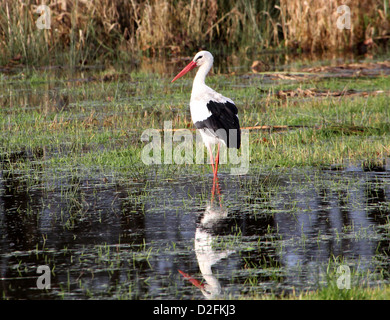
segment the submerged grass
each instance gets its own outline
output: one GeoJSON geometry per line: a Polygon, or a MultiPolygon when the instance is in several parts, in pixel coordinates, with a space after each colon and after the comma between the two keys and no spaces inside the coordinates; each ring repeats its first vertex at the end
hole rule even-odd
{"type": "MultiPolygon", "coordinates": [[[[277,295],[255,295],[250,299],[259,300],[389,300],[390,296],[390,288],[388,285],[374,286],[354,286],[349,289],[339,289],[335,284],[336,280],[335,282],[327,286],[324,286],[317,290],[309,291],[297,294],[297,293],[277,295]]],[[[248,297],[243,298],[248,300],[248,297]]]]}

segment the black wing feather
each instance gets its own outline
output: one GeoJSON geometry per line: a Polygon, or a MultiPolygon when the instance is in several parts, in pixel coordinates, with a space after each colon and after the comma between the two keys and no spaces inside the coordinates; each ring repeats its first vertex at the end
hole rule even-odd
{"type": "Polygon", "coordinates": [[[240,148],[241,140],[241,133],[240,129],[239,120],[237,116],[238,110],[234,103],[228,102],[223,102],[223,103],[210,100],[207,104],[207,109],[211,112],[211,116],[205,120],[196,122],[195,125],[198,129],[209,129],[216,134],[217,137],[222,139],[226,142],[227,147],[240,148]],[[229,133],[231,129],[236,130],[237,138],[230,141],[229,137],[230,135],[229,133]],[[223,129],[226,134],[218,135],[217,131],[223,129]]]}

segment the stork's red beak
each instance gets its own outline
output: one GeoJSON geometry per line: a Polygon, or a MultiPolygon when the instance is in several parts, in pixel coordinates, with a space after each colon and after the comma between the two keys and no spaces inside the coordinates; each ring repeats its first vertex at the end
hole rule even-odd
{"type": "Polygon", "coordinates": [[[186,74],[188,72],[193,69],[197,66],[196,63],[197,62],[191,61],[180,73],[176,75],[176,76],[171,82],[171,83],[175,81],[186,74]]]}

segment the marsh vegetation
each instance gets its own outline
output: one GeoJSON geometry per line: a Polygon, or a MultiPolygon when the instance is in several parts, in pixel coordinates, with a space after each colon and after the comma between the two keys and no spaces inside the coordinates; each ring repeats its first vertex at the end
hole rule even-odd
{"type": "Polygon", "coordinates": [[[147,56],[166,54],[176,56],[191,55],[203,48],[226,55],[236,52],[259,52],[290,49],[298,53],[307,52],[331,52],[347,50],[358,52],[367,51],[367,47],[382,48],[387,46],[390,26],[389,17],[389,2],[385,0],[350,0],[343,3],[349,7],[348,13],[351,17],[348,29],[341,30],[337,28],[337,20],[342,18],[343,10],[337,10],[340,5],[337,1],[322,0],[294,1],[278,0],[256,1],[245,0],[235,1],[218,0],[200,1],[165,0],[161,1],[137,0],[56,1],[47,4],[51,16],[49,29],[37,29],[36,24],[42,13],[38,8],[42,4],[40,0],[14,1],[5,0],[0,3],[0,63],[5,64],[16,56],[25,64],[32,66],[49,64],[74,66],[89,64],[93,61],[105,62],[119,59],[133,64],[140,55],[147,56]]]}
{"type": "Polygon", "coordinates": [[[193,243],[202,243],[203,250],[219,253],[221,258],[212,266],[220,298],[250,298],[279,297],[289,294],[311,298],[305,293],[320,290],[319,296],[355,298],[353,294],[334,289],[338,265],[348,265],[352,271],[352,286],[365,297],[370,298],[367,288],[386,285],[388,278],[389,223],[389,129],[390,117],[388,105],[389,81],[387,65],[382,65],[375,75],[363,75],[374,70],[370,64],[363,65],[358,76],[328,77],[326,72],[302,72],[303,65],[292,64],[264,73],[244,72],[241,66],[230,65],[225,73],[215,73],[210,79],[211,85],[239,102],[241,125],[250,131],[250,170],[246,176],[230,176],[228,163],[220,167],[221,206],[216,212],[211,204],[212,173],[207,165],[166,164],[146,166],[139,157],[145,144],[140,138],[146,128],[162,128],[164,120],[170,119],[174,128],[191,127],[187,103],[191,80],[185,80],[172,86],[168,76],[141,70],[91,68],[80,70],[41,69],[3,74],[1,81],[0,137],[1,143],[1,222],[2,298],[108,298],[201,298],[203,294],[176,271],[181,270],[201,280],[199,269],[199,254],[193,243]],[[52,273],[52,289],[43,292],[36,289],[37,265],[49,265],[52,273]]]}
{"type": "MultiPolygon", "coordinates": [[[[387,52],[380,49],[365,56],[331,50],[343,43],[349,50],[365,38],[385,40],[389,17],[387,1],[349,3],[360,19],[354,20],[353,30],[342,37],[328,27],[331,16],[324,6],[314,11],[302,10],[300,1],[231,2],[227,1],[64,1],[51,5],[53,29],[35,30],[36,2],[3,1],[0,5],[0,258],[0,299],[198,299],[206,297],[240,299],[388,299],[390,234],[390,66],[387,52]],[[235,101],[239,109],[240,124],[249,134],[249,171],[244,175],[230,175],[231,164],[222,164],[219,170],[220,196],[212,196],[213,183],[211,170],[207,164],[166,163],[147,165],[140,158],[146,142],[141,139],[143,132],[151,128],[163,131],[165,121],[170,121],[173,130],[193,128],[188,106],[192,82],[190,76],[172,84],[171,79],[199,47],[215,49],[215,65],[207,84],[235,101]],[[37,289],[37,268],[41,265],[50,266],[51,289],[37,289]],[[339,289],[340,265],[349,270],[351,289],[339,289]],[[306,34],[307,24],[313,19],[318,22],[318,33],[306,34]],[[292,19],[296,16],[305,23],[299,24],[292,19]],[[319,57],[309,53],[322,51],[319,57]]],[[[306,1],[311,5],[320,5],[321,1],[306,1]]]]}

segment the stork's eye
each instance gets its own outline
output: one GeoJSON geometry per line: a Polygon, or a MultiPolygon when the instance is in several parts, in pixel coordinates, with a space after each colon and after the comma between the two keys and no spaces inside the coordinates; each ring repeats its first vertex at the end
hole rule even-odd
{"type": "Polygon", "coordinates": [[[197,61],[203,57],[204,56],[200,56],[194,61],[197,61]]]}

